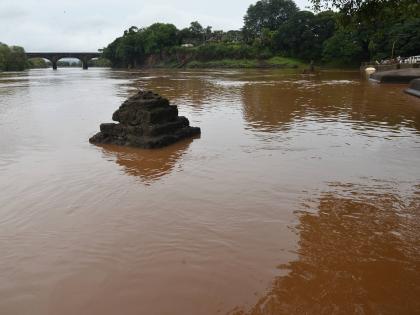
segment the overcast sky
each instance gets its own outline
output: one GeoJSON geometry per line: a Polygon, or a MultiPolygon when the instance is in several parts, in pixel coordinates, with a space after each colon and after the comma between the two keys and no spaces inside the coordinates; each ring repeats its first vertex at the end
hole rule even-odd
{"type": "MultiPolygon", "coordinates": [[[[187,27],[191,21],[197,20],[204,26],[211,25],[214,29],[221,29],[225,30],[242,28],[243,17],[249,5],[256,2],[251,0],[144,0],[0,0],[0,41],[9,45],[16,45],[23,46],[26,51],[95,51],[103,47],[122,34],[124,30],[133,25],[140,27],[147,26],[155,22],[166,22],[175,24],[179,28],[187,27]]],[[[302,10],[308,6],[308,0],[294,0],[302,10]]]]}

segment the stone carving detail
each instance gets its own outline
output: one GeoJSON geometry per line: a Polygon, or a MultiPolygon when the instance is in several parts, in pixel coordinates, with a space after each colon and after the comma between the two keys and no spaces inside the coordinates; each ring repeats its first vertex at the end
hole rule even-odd
{"type": "Polygon", "coordinates": [[[89,139],[89,142],[95,144],[112,144],[145,148],[149,149],[163,147],[176,142],[182,139],[200,134],[200,128],[189,126],[189,121],[186,117],[178,116],[178,110],[177,106],[170,105],[168,100],[150,91],[139,91],[137,94],[127,99],[113,115],[112,119],[118,123],[105,123],[100,125],[100,132],[89,139]]]}

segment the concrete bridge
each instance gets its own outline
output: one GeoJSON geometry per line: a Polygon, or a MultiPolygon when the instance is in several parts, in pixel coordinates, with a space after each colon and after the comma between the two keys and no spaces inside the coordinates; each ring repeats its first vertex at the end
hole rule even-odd
{"type": "Polygon", "coordinates": [[[56,70],[57,68],[57,63],[60,59],[65,58],[74,58],[79,59],[82,63],[83,69],[88,69],[88,61],[94,58],[100,57],[101,53],[91,52],[27,52],[26,54],[27,58],[44,58],[49,60],[52,64],[53,69],[56,70]]]}

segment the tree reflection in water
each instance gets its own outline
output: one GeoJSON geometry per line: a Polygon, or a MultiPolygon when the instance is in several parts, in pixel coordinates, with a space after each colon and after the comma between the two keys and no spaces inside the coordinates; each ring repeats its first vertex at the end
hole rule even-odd
{"type": "Polygon", "coordinates": [[[412,195],[402,197],[396,194],[387,183],[384,193],[384,184],[380,184],[372,189],[363,186],[334,184],[332,191],[321,196],[315,212],[304,211],[299,213],[299,223],[297,227],[300,237],[298,254],[300,259],[280,267],[288,271],[288,275],[277,278],[268,293],[258,301],[249,313],[237,308],[230,315],[249,314],[256,315],[271,314],[419,314],[420,307],[420,185],[414,186],[412,195]]]}
{"type": "Polygon", "coordinates": [[[114,161],[121,166],[124,172],[129,175],[137,177],[145,184],[149,185],[167,175],[171,173],[179,161],[181,161],[183,156],[188,150],[189,146],[193,142],[193,138],[191,138],[169,146],[164,148],[149,150],[111,145],[101,145],[103,154],[106,159],[114,161]]]}
{"type": "Polygon", "coordinates": [[[350,80],[338,77],[325,73],[319,77],[308,80],[284,80],[272,85],[268,84],[247,84],[242,87],[241,94],[243,106],[243,116],[248,128],[269,132],[273,132],[289,130],[309,120],[318,123],[328,122],[350,124],[355,131],[366,131],[366,135],[370,136],[372,129],[387,129],[396,133],[408,128],[420,131],[420,112],[418,106],[413,106],[414,102],[400,91],[396,91],[395,85],[392,88],[374,85],[355,79],[350,80]]]}

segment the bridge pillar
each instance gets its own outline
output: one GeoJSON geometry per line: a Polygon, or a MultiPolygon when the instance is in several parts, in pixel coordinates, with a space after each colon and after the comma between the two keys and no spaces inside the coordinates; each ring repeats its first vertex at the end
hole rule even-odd
{"type": "Polygon", "coordinates": [[[81,59],[82,65],[83,70],[87,70],[88,68],[88,61],[91,59],[87,56],[83,56],[79,57],[80,61],[81,59]]]}
{"type": "Polygon", "coordinates": [[[57,66],[58,58],[57,56],[52,56],[54,57],[50,58],[49,59],[52,65],[52,68],[53,70],[57,70],[57,66]]]}

